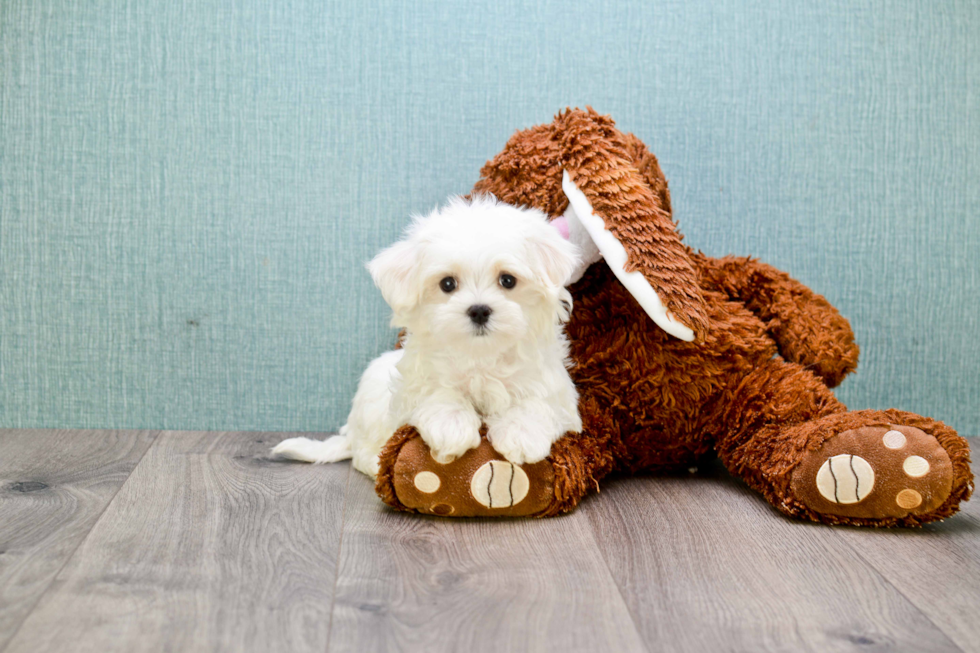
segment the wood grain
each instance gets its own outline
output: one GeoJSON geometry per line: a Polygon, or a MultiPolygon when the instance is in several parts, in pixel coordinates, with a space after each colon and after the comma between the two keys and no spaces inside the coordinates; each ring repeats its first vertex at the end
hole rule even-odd
{"type": "Polygon", "coordinates": [[[13,634],[103,512],[151,444],[156,433],[146,431],[81,431],[0,429],[0,651],[13,634]]]}
{"type": "MultiPolygon", "coordinates": [[[[787,519],[716,466],[708,474],[689,477],[631,478],[609,484],[602,494],[580,507],[590,520],[601,549],[649,648],[677,651],[854,651],[882,650],[957,651],[958,647],[884,578],[864,564],[840,539],[835,528],[787,519]]],[[[854,536],[871,538],[874,534],[864,530],[854,536]]]]}
{"type": "Polygon", "coordinates": [[[9,644],[8,652],[68,651],[322,651],[326,648],[348,465],[314,466],[271,462],[265,454],[280,437],[268,434],[163,432],[155,442],[81,546],[9,644]]]}
{"type": "Polygon", "coordinates": [[[371,481],[343,465],[313,466],[269,461],[266,451],[284,435],[253,433],[122,432],[0,431],[0,648],[11,652],[76,651],[383,651],[406,650],[715,651],[980,650],[980,627],[974,613],[980,597],[980,501],[966,504],[963,514],[917,531],[834,528],[786,519],[716,465],[695,476],[622,479],[609,483],[572,515],[548,520],[451,520],[392,512],[376,498],[371,481]]]}
{"type": "Polygon", "coordinates": [[[544,520],[454,520],[392,512],[378,501],[370,481],[355,473],[350,481],[330,651],[638,651],[646,649],[606,568],[583,513],[544,520]]]}
{"type": "MultiPolygon", "coordinates": [[[[977,612],[980,607],[980,501],[974,499],[964,505],[961,513],[945,521],[928,525],[916,530],[886,530],[866,532],[855,529],[841,529],[833,533],[849,545],[855,556],[871,566],[965,651],[980,651],[980,623],[977,612]]],[[[980,470],[980,464],[974,462],[973,467],[975,476],[980,470]]]]}

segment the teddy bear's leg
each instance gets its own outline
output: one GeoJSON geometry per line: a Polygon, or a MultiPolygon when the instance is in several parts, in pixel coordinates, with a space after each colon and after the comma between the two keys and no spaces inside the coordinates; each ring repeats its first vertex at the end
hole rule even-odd
{"type": "Polygon", "coordinates": [[[718,260],[699,254],[696,258],[702,280],[706,287],[722,292],[732,299],[741,303],[765,323],[768,333],[776,342],[781,356],[788,361],[798,363],[814,373],[830,387],[835,387],[858,366],[859,350],[849,323],[825,298],[778,269],[750,257],[725,257],[718,260]]]}
{"type": "Polygon", "coordinates": [[[797,364],[775,359],[745,375],[712,418],[721,426],[716,449],[730,471],[766,497],[776,508],[787,514],[826,523],[883,526],[912,526],[951,516],[970,495],[973,487],[968,444],[952,429],[932,419],[897,410],[847,411],[818,377],[797,364]]]}
{"type": "Polygon", "coordinates": [[[568,433],[552,445],[551,455],[539,463],[516,466],[507,461],[493,449],[483,428],[481,444],[448,464],[439,464],[432,456],[416,430],[410,426],[400,428],[386,445],[381,454],[376,490],[384,502],[397,509],[453,517],[488,516],[551,516],[572,510],[586,493],[597,488],[599,480],[611,471],[618,454],[618,433],[607,412],[589,397],[581,397],[580,408],[584,427],[582,433],[568,433]]]}

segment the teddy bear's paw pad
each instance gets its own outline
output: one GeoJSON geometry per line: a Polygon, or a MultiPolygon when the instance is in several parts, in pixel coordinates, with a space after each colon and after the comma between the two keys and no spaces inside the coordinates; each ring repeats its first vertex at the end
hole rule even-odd
{"type": "Polygon", "coordinates": [[[865,459],[851,454],[839,454],[826,460],[817,472],[816,485],[819,492],[824,498],[838,504],[851,504],[860,502],[870,494],[874,486],[875,475],[872,467],[865,459]]]}
{"type": "Polygon", "coordinates": [[[843,432],[826,440],[820,449],[808,454],[793,473],[791,483],[793,492],[810,508],[816,512],[856,518],[879,519],[925,514],[940,506],[948,497],[952,489],[953,471],[949,457],[937,439],[917,428],[901,425],[861,427],[843,432]]]}
{"type": "Polygon", "coordinates": [[[423,513],[456,517],[485,516],[527,516],[542,512],[554,501],[554,469],[548,460],[531,465],[518,466],[504,460],[492,447],[487,439],[483,438],[480,445],[447,464],[440,464],[430,455],[428,446],[417,436],[405,443],[395,460],[393,482],[398,500],[406,507],[423,513]]]}
{"type": "Polygon", "coordinates": [[[530,485],[530,480],[522,468],[507,461],[491,460],[480,467],[472,477],[470,490],[473,497],[480,504],[488,508],[514,507],[526,498],[530,485]]]}

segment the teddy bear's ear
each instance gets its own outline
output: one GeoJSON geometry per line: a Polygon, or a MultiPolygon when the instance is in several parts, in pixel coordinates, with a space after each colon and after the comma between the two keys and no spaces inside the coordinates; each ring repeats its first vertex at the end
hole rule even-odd
{"type": "Polygon", "coordinates": [[[618,131],[610,118],[601,116],[590,108],[586,111],[576,110],[567,111],[557,116],[555,137],[561,141],[563,171],[562,188],[569,202],[567,217],[580,223],[614,273],[658,326],[671,335],[686,341],[700,339],[707,330],[708,322],[697,273],[667,208],[662,207],[648,181],[636,168],[628,152],[626,137],[618,131]]]}

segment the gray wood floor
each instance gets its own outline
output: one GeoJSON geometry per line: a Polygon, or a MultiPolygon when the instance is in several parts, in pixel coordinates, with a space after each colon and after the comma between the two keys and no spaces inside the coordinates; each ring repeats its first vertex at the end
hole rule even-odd
{"type": "Polygon", "coordinates": [[[268,448],[287,434],[106,431],[0,430],[0,652],[70,651],[642,651],[980,651],[980,502],[973,502],[956,518],[915,531],[835,528],[786,520],[716,465],[690,476],[612,480],[571,515],[547,520],[447,520],[394,513],[380,503],[369,480],[343,464],[316,466],[269,461],[268,448]]]}

